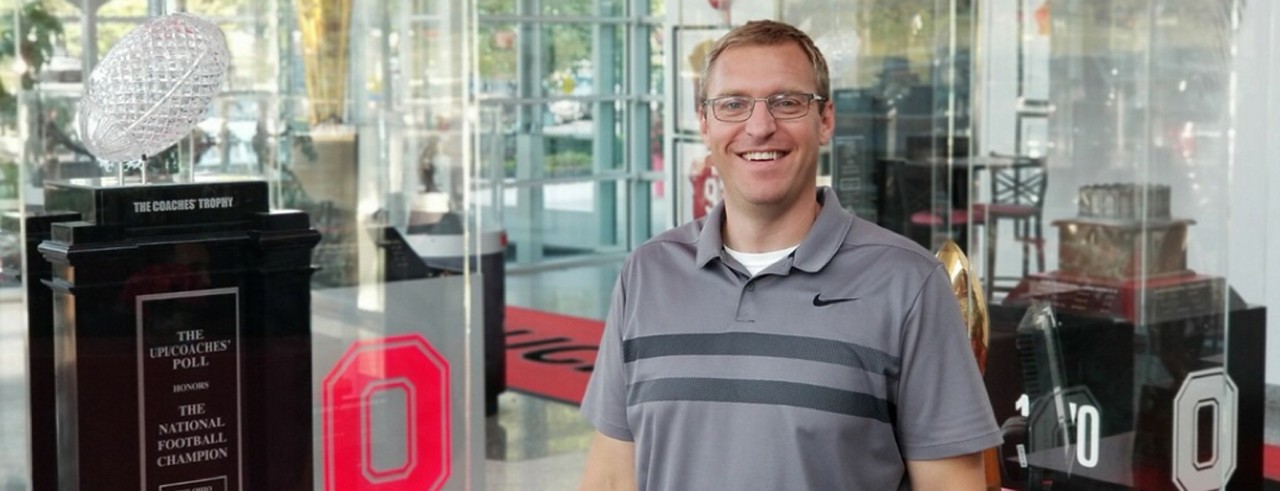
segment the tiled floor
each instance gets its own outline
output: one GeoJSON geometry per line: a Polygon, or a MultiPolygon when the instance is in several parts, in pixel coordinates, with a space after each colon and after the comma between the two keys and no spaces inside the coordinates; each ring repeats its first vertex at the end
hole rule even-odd
{"type": "Polygon", "coordinates": [[[27,458],[25,419],[27,405],[24,357],[25,347],[24,326],[22,321],[21,302],[18,288],[0,288],[0,491],[21,491],[27,489],[25,482],[27,458]]]}
{"type": "Polygon", "coordinates": [[[1267,406],[1265,419],[1266,423],[1264,437],[1264,441],[1271,445],[1280,446],[1280,385],[1268,385],[1266,394],[1267,402],[1267,406]]]}
{"type": "Polygon", "coordinates": [[[486,427],[487,443],[485,469],[486,488],[492,490],[545,491],[575,489],[582,471],[586,447],[594,430],[579,417],[576,407],[508,391],[499,398],[499,415],[488,419],[486,427]]]}
{"type": "MultiPolygon", "coordinates": [[[[580,418],[577,407],[509,391],[499,399],[499,414],[489,420],[486,471],[487,488],[493,490],[545,491],[576,489],[584,460],[586,447],[594,430],[580,418]]],[[[588,318],[603,319],[608,309],[608,303],[619,268],[617,262],[602,266],[592,266],[508,276],[506,284],[507,302],[511,305],[588,318]]]]}

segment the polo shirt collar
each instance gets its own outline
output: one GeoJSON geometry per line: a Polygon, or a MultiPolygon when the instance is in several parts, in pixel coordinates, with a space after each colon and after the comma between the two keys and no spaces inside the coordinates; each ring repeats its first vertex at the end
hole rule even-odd
{"type": "MultiPolygon", "coordinates": [[[[853,223],[853,215],[842,207],[835,193],[830,187],[822,186],[817,189],[816,199],[823,205],[808,234],[798,247],[794,253],[793,267],[811,273],[821,270],[836,254],[845,240],[853,223]]],[[[696,265],[700,268],[704,267],[713,259],[721,257],[723,249],[723,239],[721,233],[724,217],[724,205],[722,201],[709,212],[700,232],[696,252],[696,265]]]]}
{"type": "Polygon", "coordinates": [[[724,203],[722,199],[707,215],[699,235],[696,253],[696,264],[698,268],[705,267],[712,259],[719,258],[723,248],[723,239],[721,233],[724,217],[724,203]]]}
{"type": "Polygon", "coordinates": [[[834,257],[846,240],[854,221],[854,216],[842,207],[834,190],[827,186],[821,186],[817,192],[817,198],[822,207],[810,230],[795,252],[793,267],[809,273],[814,273],[822,269],[834,257]]]}

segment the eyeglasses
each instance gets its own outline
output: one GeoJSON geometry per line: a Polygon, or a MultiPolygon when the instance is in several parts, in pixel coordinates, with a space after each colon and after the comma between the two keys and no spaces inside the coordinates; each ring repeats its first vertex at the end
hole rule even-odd
{"type": "Polygon", "coordinates": [[[741,96],[726,96],[705,100],[703,104],[710,107],[715,118],[724,122],[742,122],[748,120],[752,115],[757,101],[764,101],[772,117],[777,120],[787,120],[800,118],[806,116],[809,111],[810,102],[817,101],[825,101],[826,98],[816,94],[796,94],[784,93],[770,96],[766,98],[756,98],[741,96]]]}

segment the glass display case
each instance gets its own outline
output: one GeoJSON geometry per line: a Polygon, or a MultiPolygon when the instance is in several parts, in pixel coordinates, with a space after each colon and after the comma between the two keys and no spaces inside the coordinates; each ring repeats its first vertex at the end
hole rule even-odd
{"type": "MultiPolygon", "coordinates": [[[[486,489],[486,485],[541,489],[571,486],[591,430],[576,414],[618,264],[628,252],[666,229],[705,215],[721,197],[697,124],[700,69],[712,41],[753,18],[781,19],[807,31],[828,59],[836,116],[833,140],[822,152],[818,184],[832,186],[846,208],[935,252],[952,241],[966,254],[988,303],[987,390],[1006,443],[988,456],[988,482],[1009,489],[1262,489],[1264,377],[1280,380],[1280,367],[1266,372],[1267,305],[1280,301],[1280,262],[1265,260],[1278,236],[1274,132],[1280,127],[1271,81],[1280,56],[1270,49],[1280,8],[1260,1],[958,0],[408,0],[397,2],[293,0],[207,2],[22,0],[50,12],[30,37],[49,47],[39,64],[0,53],[0,78],[14,95],[0,104],[0,489],[56,489],[60,464],[131,459],[127,478],[168,475],[119,448],[183,444],[157,435],[197,426],[235,436],[242,447],[226,454],[140,451],[145,456],[232,461],[275,455],[302,463],[261,489],[355,489],[370,483],[426,489],[486,489]],[[95,159],[75,129],[75,109],[90,70],[130,29],[179,5],[214,22],[225,34],[231,60],[225,83],[189,136],[150,162],[124,166],[95,159]],[[224,214],[133,223],[96,223],[107,209],[84,204],[103,197],[143,208],[231,198],[249,218],[224,214]],[[80,362],[88,406],[68,412],[69,318],[117,323],[108,336],[82,330],[82,355],[117,356],[115,362],[80,362]],[[562,369],[556,395],[527,390],[500,411],[498,395],[507,389],[508,358],[562,369]],[[545,337],[506,327],[509,273],[532,301],[557,329],[545,337]],[[61,426],[112,437],[86,450],[68,447],[61,426]],[[129,196],[192,183],[213,183],[196,194],[142,199],[129,196]],[[195,326],[171,337],[139,335],[176,324],[195,326]],[[198,407],[204,395],[244,406],[244,415],[217,404],[198,407]],[[267,430],[292,431],[288,446],[272,446],[267,430]],[[207,359],[166,354],[195,349],[216,348],[207,359]],[[188,247],[207,238],[221,245],[188,247]]],[[[244,463],[244,478],[224,489],[254,489],[256,468],[244,463]]]]}
{"type": "Polygon", "coordinates": [[[1027,489],[1253,489],[1260,486],[1266,309],[1273,295],[1260,268],[1269,232],[1262,195],[1268,176],[1264,133],[1271,126],[1263,105],[1269,60],[1261,53],[1274,12],[1269,6],[1232,2],[1184,3],[1003,0],[991,2],[775,2],[771,4],[687,1],[669,9],[668,102],[673,109],[666,142],[673,182],[680,187],[676,224],[699,216],[718,200],[715,176],[708,172],[694,114],[698,68],[707,43],[743,17],[773,17],[793,23],[811,33],[830,63],[837,125],[820,183],[833,186],[849,209],[936,252],[945,241],[957,241],[969,256],[990,302],[990,350],[984,375],[1007,443],[996,458],[1005,488],[1027,489]]]}
{"type": "Polygon", "coordinates": [[[973,244],[980,245],[986,288],[991,294],[991,351],[987,374],[993,404],[1007,434],[1001,457],[1005,486],[1017,489],[1260,489],[1266,297],[1260,270],[1243,267],[1240,252],[1266,241],[1267,233],[1236,221],[1264,219],[1266,214],[1240,196],[1240,183],[1266,179],[1266,168],[1238,135],[1265,121],[1240,95],[1245,85],[1259,83],[1258,53],[1239,49],[1264,37],[1269,8],[1237,2],[1050,2],[1020,0],[992,3],[980,20],[983,48],[988,55],[974,65],[981,73],[978,139],[972,153],[988,163],[973,179],[973,244]]]}
{"type": "Polygon", "coordinates": [[[979,274],[990,305],[990,352],[986,368],[989,391],[1007,440],[999,458],[1004,487],[1023,489],[1255,489],[1260,482],[1266,304],[1273,299],[1257,258],[1265,257],[1267,207],[1259,205],[1269,175],[1263,136],[1270,124],[1263,105],[1269,59],[1257,50],[1267,43],[1272,7],[1231,1],[1198,3],[1001,0],[990,2],[776,2],[763,14],[764,4],[719,3],[718,12],[695,0],[670,9],[669,102],[676,112],[668,129],[668,160],[674,162],[672,181],[682,187],[676,224],[698,216],[717,200],[715,176],[707,173],[693,109],[700,47],[743,15],[772,17],[794,23],[811,34],[831,64],[836,129],[821,183],[835,187],[850,210],[936,251],[947,240],[959,242],[979,274]]]}
{"type": "Polygon", "coordinates": [[[232,56],[222,89],[185,139],[146,162],[105,162],[88,152],[74,118],[90,71],[127,31],[166,13],[164,2],[116,0],[89,12],[41,1],[66,28],[53,47],[58,59],[35,84],[16,93],[15,110],[0,128],[0,205],[5,213],[0,238],[3,318],[0,371],[27,383],[1,383],[0,442],[0,488],[57,489],[125,465],[113,482],[209,484],[220,489],[351,489],[368,479],[434,489],[483,489],[484,416],[495,412],[498,393],[505,389],[502,336],[505,238],[491,168],[476,164],[475,47],[472,2],[420,1],[389,3],[294,1],[183,5],[220,27],[232,56]]]}

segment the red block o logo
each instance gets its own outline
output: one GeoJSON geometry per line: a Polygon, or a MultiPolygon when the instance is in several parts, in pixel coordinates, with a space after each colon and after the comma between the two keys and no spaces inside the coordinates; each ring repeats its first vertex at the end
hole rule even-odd
{"type": "Polygon", "coordinates": [[[451,468],[451,451],[449,405],[449,369],[447,361],[419,334],[414,333],[354,343],[338,361],[323,382],[323,427],[325,490],[332,491],[372,490],[385,491],[412,490],[440,490],[448,480],[451,468]],[[404,401],[404,439],[403,458],[394,466],[379,468],[374,461],[373,428],[378,422],[371,412],[373,397],[398,394],[404,401]]]}

